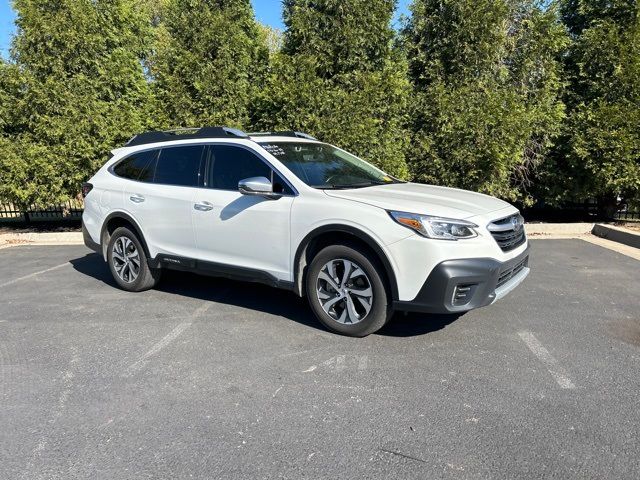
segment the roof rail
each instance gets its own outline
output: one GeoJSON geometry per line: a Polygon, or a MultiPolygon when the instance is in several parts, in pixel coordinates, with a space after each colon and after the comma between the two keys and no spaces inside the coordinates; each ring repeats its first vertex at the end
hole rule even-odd
{"type": "Polygon", "coordinates": [[[203,127],[201,128],[182,128],[164,131],[150,131],[135,135],[124,145],[128,147],[140,145],[178,140],[212,138],[226,138],[230,137],[241,138],[248,138],[247,134],[240,130],[227,127],[203,127]]]}
{"type": "Polygon", "coordinates": [[[273,136],[278,136],[293,137],[302,138],[310,140],[316,140],[318,139],[306,133],[295,131],[273,131],[271,132],[257,132],[247,133],[250,137],[273,136]]]}

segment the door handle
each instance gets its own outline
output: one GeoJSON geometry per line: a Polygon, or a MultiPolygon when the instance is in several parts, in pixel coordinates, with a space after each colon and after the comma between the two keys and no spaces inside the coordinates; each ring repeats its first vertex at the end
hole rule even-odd
{"type": "Polygon", "coordinates": [[[214,207],[214,205],[209,202],[205,201],[202,202],[194,204],[194,209],[198,211],[211,211],[214,207]]]}
{"type": "Polygon", "coordinates": [[[142,196],[138,194],[133,194],[129,197],[132,202],[137,203],[141,203],[145,201],[145,197],[142,196]]]}

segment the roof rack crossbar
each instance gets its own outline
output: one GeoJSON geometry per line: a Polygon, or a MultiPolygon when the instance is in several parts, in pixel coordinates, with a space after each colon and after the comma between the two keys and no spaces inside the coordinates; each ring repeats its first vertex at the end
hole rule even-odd
{"type": "Polygon", "coordinates": [[[248,133],[248,135],[252,137],[269,136],[278,136],[293,137],[302,138],[310,140],[317,140],[317,138],[303,132],[293,131],[273,131],[269,132],[256,132],[248,133]]]}
{"type": "Polygon", "coordinates": [[[178,140],[209,138],[226,138],[230,137],[241,138],[248,138],[247,134],[240,130],[232,128],[230,127],[216,127],[188,128],[180,128],[172,130],[162,131],[151,131],[138,134],[131,138],[125,145],[127,147],[140,145],[178,140]]]}

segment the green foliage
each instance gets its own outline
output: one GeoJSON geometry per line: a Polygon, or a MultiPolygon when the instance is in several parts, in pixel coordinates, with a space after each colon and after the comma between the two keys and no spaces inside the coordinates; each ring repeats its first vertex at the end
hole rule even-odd
{"type": "Polygon", "coordinates": [[[510,13],[508,2],[502,0],[498,1],[482,0],[478,2],[450,0],[416,0],[412,6],[412,16],[403,32],[405,44],[408,52],[411,80],[419,90],[427,88],[433,83],[444,78],[449,83],[461,83],[471,80],[480,80],[499,69],[509,47],[506,21],[510,13]]]}
{"type": "Polygon", "coordinates": [[[590,196],[615,197],[620,195],[628,199],[638,198],[640,194],[640,104],[622,100],[611,103],[600,99],[587,106],[581,106],[573,112],[569,125],[573,134],[570,140],[570,161],[575,173],[580,174],[579,193],[590,196]]]}
{"type": "Polygon", "coordinates": [[[109,151],[146,127],[149,87],[142,70],[141,59],[148,47],[149,25],[145,13],[131,0],[95,2],[90,0],[66,0],[50,3],[31,0],[16,0],[14,4],[17,14],[18,32],[13,45],[11,63],[3,65],[0,74],[0,95],[3,101],[0,110],[0,199],[23,205],[33,203],[54,203],[78,194],[80,183],[104,162],[109,151]]]}
{"type": "Polygon", "coordinates": [[[556,204],[568,198],[640,199],[640,7],[637,0],[486,0],[413,0],[412,15],[399,36],[391,27],[395,0],[284,0],[285,33],[256,23],[249,0],[15,0],[18,30],[8,61],[0,60],[0,202],[53,204],[78,194],[79,185],[104,163],[109,151],[143,129],[226,124],[246,129],[305,131],[351,151],[399,177],[471,189],[527,203],[539,198],[556,204]]]}
{"type": "Polygon", "coordinates": [[[559,24],[556,13],[552,8],[546,9],[531,0],[417,0],[413,5],[413,17],[403,30],[403,42],[410,62],[409,71],[414,90],[412,117],[413,136],[410,167],[415,178],[420,181],[472,189],[511,200],[531,201],[528,189],[533,171],[543,162],[545,155],[559,131],[563,115],[563,105],[559,99],[562,88],[561,69],[556,59],[567,43],[565,31],[559,24]]]}
{"type": "Polygon", "coordinates": [[[179,126],[226,125],[243,127],[247,125],[249,104],[268,65],[268,52],[265,33],[260,30],[254,18],[250,0],[170,0],[161,11],[160,23],[156,31],[157,37],[156,50],[150,64],[157,101],[156,123],[164,127],[179,126]]]}
{"type": "Polygon", "coordinates": [[[556,153],[556,170],[549,175],[556,187],[558,197],[593,197],[612,200],[620,195],[628,199],[640,196],[640,7],[636,1],[594,1],[571,0],[563,3],[562,17],[572,34],[572,43],[566,57],[566,68],[569,86],[566,96],[569,112],[564,138],[556,153]]]}
{"type": "Polygon", "coordinates": [[[562,0],[560,3],[562,19],[568,30],[571,35],[579,35],[586,29],[603,20],[606,20],[624,27],[628,27],[633,24],[638,14],[638,5],[637,0],[562,0]]]}
{"type": "Polygon", "coordinates": [[[390,23],[396,0],[284,0],[284,21],[287,28],[285,33],[284,52],[290,55],[314,56],[318,63],[318,73],[325,78],[330,78],[335,75],[355,71],[376,71],[382,69],[390,54],[389,48],[394,36],[390,23]]]}
{"type": "Polygon", "coordinates": [[[404,157],[407,143],[406,129],[409,87],[406,76],[406,63],[400,54],[392,48],[393,31],[390,26],[394,5],[394,1],[334,0],[289,0],[285,2],[285,30],[283,51],[274,57],[265,88],[258,97],[254,106],[253,123],[257,128],[270,130],[293,129],[305,131],[344,148],[399,177],[407,177],[407,169],[404,157]]]}

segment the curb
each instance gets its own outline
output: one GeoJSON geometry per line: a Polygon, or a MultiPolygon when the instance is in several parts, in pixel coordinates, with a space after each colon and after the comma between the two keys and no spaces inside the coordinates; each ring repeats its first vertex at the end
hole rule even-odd
{"type": "Polygon", "coordinates": [[[632,247],[640,249],[640,234],[623,228],[600,224],[595,224],[591,233],[599,237],[632,247]]]}
{"type": "Polygon", "coordinates": [[[556,224],[552,223],[525,223],[525,230],[528,236],[563,236],[570,237],[584,235],[591,233],[594,227],[594,223],[560,223],[556,224]]]}
{"type": "Polygon", "coordinates": [[[16,233],[0,234],[0,248],[18,245],[80,245],[84,244],[83,237],[81,232],[29,232],[27,233],[16,233]]]}

